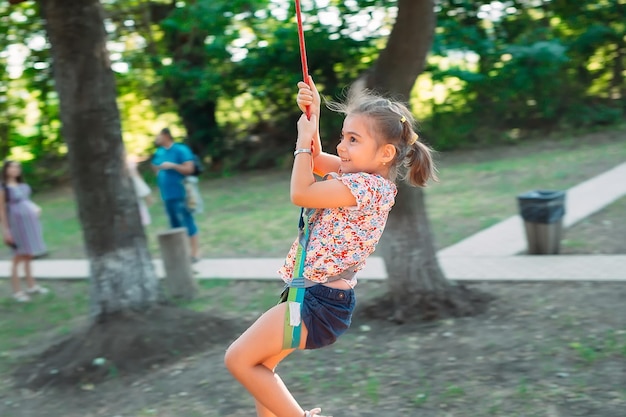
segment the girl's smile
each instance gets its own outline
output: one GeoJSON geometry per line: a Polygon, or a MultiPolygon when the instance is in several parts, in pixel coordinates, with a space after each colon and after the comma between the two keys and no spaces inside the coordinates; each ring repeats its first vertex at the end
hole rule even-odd
{"type": "Polygon", "coordinates": [[[377,141],[370,133],[370,123],[368,117],[358,114],[349,115],[345,118],[340,142],[337,146],[337,153],[340,159],[340,173],[346,173],[365,172],[378,174],[384,177],[387,177],[388,169],[385,163],[389,161],[389,157],[386,153],[385,147],[380,147],[377,141]]]}
{"type": "Polygon", "coordinates": [[[375,139],[369,133],[367,120],[364,116],[356,114],[347,116],[345,120],[340,142],[337,146],[337,152],[341,162],[340,167],[341,172],[345,173],[362,172],[376,172],[379,167],[377,160],[377,153],[378,145],[375,139]]]}

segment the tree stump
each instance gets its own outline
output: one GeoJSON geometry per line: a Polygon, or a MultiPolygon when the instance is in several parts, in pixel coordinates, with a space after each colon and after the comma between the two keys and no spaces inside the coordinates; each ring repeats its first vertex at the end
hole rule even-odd
{"type": "Polygon", "coordinates": [[[176,228],[158,233],[158,239],[165,275],[164,284],[166,295],[170,297],[192,300],[197,290],[193,276],[193,272],[191,266],[191,256],[190,251],[189,240],[186,228],[176,228]]]}

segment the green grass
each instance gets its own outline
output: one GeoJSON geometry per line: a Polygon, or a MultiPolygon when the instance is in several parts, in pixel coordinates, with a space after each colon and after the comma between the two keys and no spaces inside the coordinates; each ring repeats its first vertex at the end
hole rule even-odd
{"type": "MultiPolygon", "coordinates": [[[[289,172],[264,172],[245,174],[235,178],[213,179],[202,180],[202,191],[205,208],[204,213],[196,215],[196,220],[201,231],[200,237],[203,257],[275,256],[284,254],[294,239],[297,228],[298,209],[289,202],[289,172]]],[[[59,259],[66,258],[72,259],[84,257],[81,232],[77,218],[75,203],[72,192],[66,189],[37,194],[34,198],[43,209],[42,223],[51,258],[59,259]]],[[[154,203],[150,208],[152,223],[146,230],[149,241],[149,248],[153,254],[158,254],[157,233],[169,227],[157,189],[153,186],[154,203]]]]}
{"type": "MultiPolygon", "coordinates": [[[[624,129],[602,134],[602,140],[595,140],[594,136],[528,143],[513,147],[439,154],[440,181],[426,188],[426,201],[438,248],[445,247],[517,213],[516,195],[534,189],[567,189],[626,161],[626,146],[623,138],[626,133],[624,129]]],[[[298,209],[289,202],[289,171],[270,171],[241,174],[235,177],[218,179],[201,179],[201,187],[206,211],[196,216],[199,230],[203,257],[271,257],[284,255],[296,234],[298,209]]],[[[75,202],[71,191],[66,188],[36,195],[35,199],[44,209],[42,220],[46,239],[52,258],[83,258],[82,234],[76,216],[75,202]]],[[[158,257],[157,233],[169,227],[156,188],[154,194],[155,203],[149,208],[154,221],[147,229],[150,251],[158,257]]]]}
{"type": "Polygon", "coordinates": [[[197,311],[204,311],[209,308],[224,312],[236,312],[242,314],[263,312],[277,302],[281,287],[280,280],[253,288],[245,281],[235,281],[216,279],[198,281],[198,292],[194,299],[190,301],[177,302],[177,305],[197,311]]]}
{"type": "MultiPolygon", "coordinates": [[[[28,351],[34,347],[41,345],[45,346],[52,340],[68,335],[83,323],[87,323],[89,307],[89,284],[85,281],[56,281],[44,283],[52,291],[48,294],[37,297],[30,303],[17,303],[11,298],[0,298],[0,374],[20,356],[22,351],[28,351]]],[[[198,291],[194,300],[177,303],[182,307],[198,311],[215,310],[223,314],[236,314],[240,316],[252,318],[276,304],[281,287],[280,282],[272,283],[257,283],[253,285],[248,282],[222,280],[216,279],[198,281],[198,291]]]]}
{"type": "Polygon", "coordinates": [[[609,143],[601,143],[567,140],[552,145],[557,147],[552,149],[523,152],[518,156],[493,157],[483,161],[466,161],[459,163],[452,157],[448,163],[444,154],[440,166],[440,183],[427,190],[427,206],[439,248],[450,245],[487,227],[497,223],[518,212],[516,196],[524,192],[535,189],[543,189],[564,190],[604,172],[626,161],[626,146],[623,132],[609,143]]]}
{"type": "Polygon", "coordinates": [[[573,342],[569,344],[569,348],[575,352],[580,361],[587,365],[591,364],[599,360],[614,356],[621,356],[626,358],[626,334],[624,331],[618,332],[613,330],[609,330],[602,334],[589,336],[582,339],[582,340],[573,342]]]}
{"type": "Polygon", "coordinates": [[[20,304],[9,298],[0,298],[0,371],[12,361],[12,357],[8,352],[17,352],[30,349],[39,344],[33,342],[34,336],[51,339],[70,333],[74,327],[74,323],[85,318],[88,311],[88,284],[84,282],[75,282],[68,286],[59,282],[58,290],[42,296],[38,296],[33,302],[20,304]]]}

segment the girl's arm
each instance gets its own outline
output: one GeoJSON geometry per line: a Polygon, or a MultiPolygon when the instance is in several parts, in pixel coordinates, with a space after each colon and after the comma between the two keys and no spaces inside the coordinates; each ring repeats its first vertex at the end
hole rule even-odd
{"type": "MultiPolygon", "coordinates": [[[[326,181],[316,182],[313,172],[312,165],[313,154],[309,153],[298,153],[295,157],[292,172],[290,188],[291,201],[296,205],[308,208],[324,208],[356,206],[356,199],[347,186],[335,179],[326,181]]],[[[310,145],[314,135],[317,130],[317,116],[311,111],[311,119],[307,120],[306,115],[303,114],[298,122],[298,136],[296,149],[310,149],[310,145]]],[[[321,153],[316,159],[322,157],[324,159],[327,154],[321,153]]]]}
{"type": "Polygon", "coordinates": [[[301,82],[298,83],[299,92],[298,90],[297,102],[300,109],[305,112],[307,107],[309,107],[311,115],[317,115],[317,120],[316,129],[311,142],[311,146],[306,148],[312,149],[312,154],[314,165],[314,171],[317,175],[322,176],[330,172],[338,172],[340,160],[338,156],[326,153],[322,151],[321,139],[319,133],[319,122],[321,111],[321,101],[319,93],[313,81],[312,77],[309,77],[309,83],[301,82]]]}
{"type": "Polygon", "coordinates": [[[338,172],[340,164],[340,158],[336,155],[331,154],[324,152],[322,152],[314,158],[314,171],[318,176],[323,176],[331,172],[338,172]]]}
{"type": "Polygon", "coordinates": [[[8,222],[7,215],[7,209],[5,192],[6,192],[3,186],[0,190],[0,224],[2,228],[2,234],[5,242],[12,242],[12,238],[8,222]]]}

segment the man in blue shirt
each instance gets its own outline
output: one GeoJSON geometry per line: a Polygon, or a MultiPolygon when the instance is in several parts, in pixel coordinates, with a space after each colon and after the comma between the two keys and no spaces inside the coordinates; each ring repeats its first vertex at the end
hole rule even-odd
{"type": "Polygon", "coordinates": [[[181,143],[175,143],[169,128],[163,128],[154,141],[158,148],[152,159],[152,165],[157,175],[157,182],[164,205],[172,228],[186,227],[190,238],[190,245],[192,262],[197,261],[199,254],[198,231],[192,213],[187,206],[186,201],[185,177],[194,172],[194,156],[189,147],[181,143]]]}

